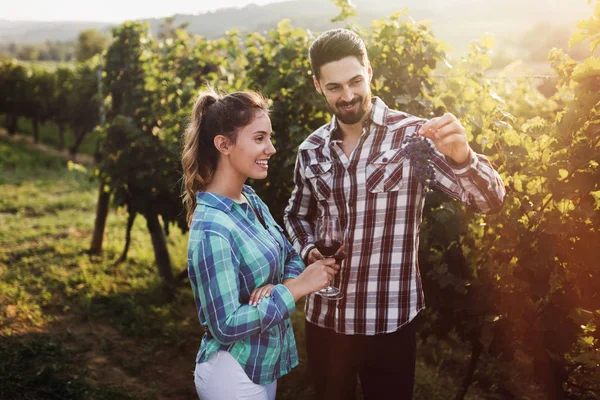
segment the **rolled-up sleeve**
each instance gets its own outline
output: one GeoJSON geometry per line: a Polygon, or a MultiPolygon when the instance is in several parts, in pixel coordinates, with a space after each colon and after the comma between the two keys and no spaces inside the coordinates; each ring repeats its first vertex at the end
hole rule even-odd
{"type": "Polygon", "coordinates": [[[502,209],[506,192],[505,187],[500,176],[485,156],[471,151],[468,160],[459,166],[436,150],[432,157],[436,178],[436,184],[439,189],[462,202],[474,211],[482,213],[493,213],[498,212],[502,209]]]}

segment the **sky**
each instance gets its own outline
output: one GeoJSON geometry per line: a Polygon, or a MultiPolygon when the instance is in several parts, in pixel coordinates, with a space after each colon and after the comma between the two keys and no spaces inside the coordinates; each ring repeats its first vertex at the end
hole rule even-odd
{"type": "Polygon", "coordinates": [[[19,21],[83,21],[106,22],[119,22],[129,19],[135,19],[154,18],[170,16],[174,14],[197,14],[221,8],[240,7],[253,3],[262,5],[283,0],[98,0],[94,1],[86,0],[2,0],[0,4],[0,19],[19,21]]]}

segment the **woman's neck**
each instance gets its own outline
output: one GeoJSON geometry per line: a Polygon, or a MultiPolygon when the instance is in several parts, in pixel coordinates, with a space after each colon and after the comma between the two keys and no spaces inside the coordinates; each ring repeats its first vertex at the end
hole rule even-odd
{"type": "Polygon", "coordinates": [[[217,166],[215,171],[209,184],[205,187],[205,191],[217,194],[231,199],[235,201],[244,201],[244,197],[242,195],[242,189],[247,178],[245,179],[232,173],[233,172],[224,166],[217,166]]]}

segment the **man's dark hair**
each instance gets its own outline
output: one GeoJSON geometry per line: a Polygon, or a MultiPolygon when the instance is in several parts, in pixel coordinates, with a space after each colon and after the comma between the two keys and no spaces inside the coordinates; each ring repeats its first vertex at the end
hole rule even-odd
{"type": "Polygon", "coordinates": [[[364,67],[368,64],[368,58],[366,48],[364,42],[358,35],[351,31],[346,29],[339,28],[323,32],[311,45],[309,51],[309,55],[312,71],[318,81],[320,78],[320,68],[325,64],[343,59],[349,56],[355,56],[364,67]]]}

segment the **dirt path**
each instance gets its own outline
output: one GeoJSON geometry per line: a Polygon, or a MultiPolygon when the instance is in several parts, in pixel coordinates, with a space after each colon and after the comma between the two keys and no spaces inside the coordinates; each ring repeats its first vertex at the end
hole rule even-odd
{"type": "Polygon", "coordinates": [[[93,386],[120,387],[131,393],[141,394],[143,398],[162,400],[183,400],[195,398],[193,379],[193,360],[197,350],[197,340],[192,340],[180,346],[170,346],[161,344],[154,338],[133,338],[123,334],[114,326],[100,320],[81,321],[74,317],[67,317],[58,323],[52,325],[47,331],[77,355],[75,362],[87,371],[86,381],[93,386]]]}

